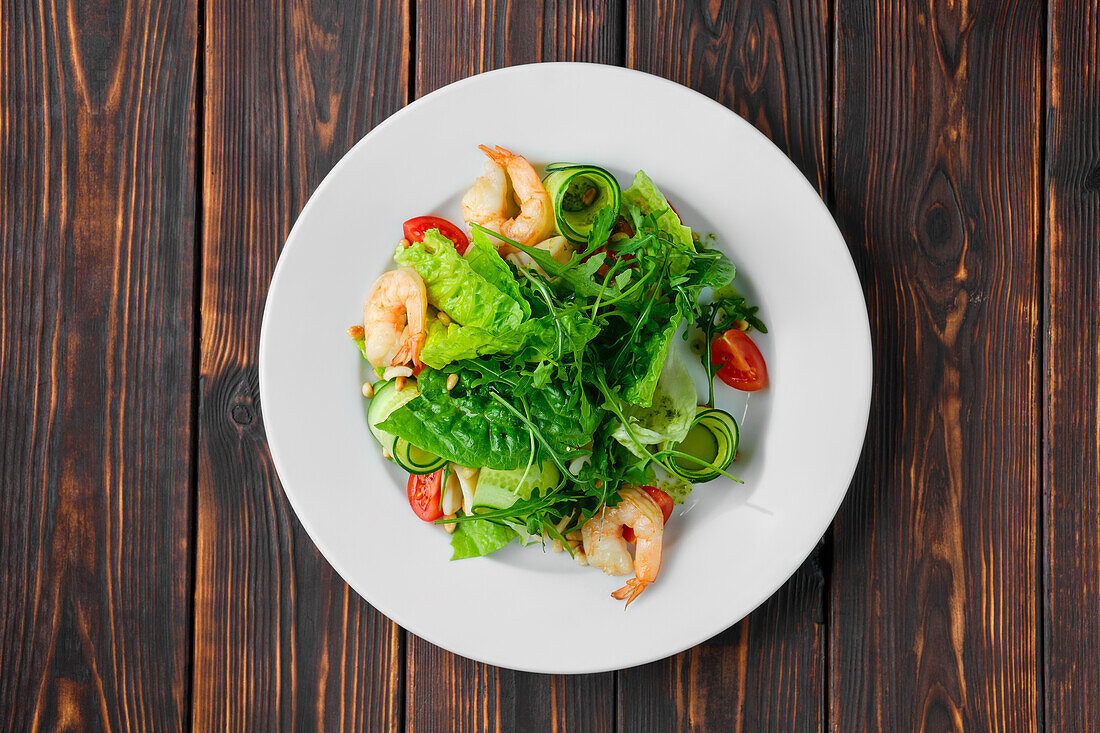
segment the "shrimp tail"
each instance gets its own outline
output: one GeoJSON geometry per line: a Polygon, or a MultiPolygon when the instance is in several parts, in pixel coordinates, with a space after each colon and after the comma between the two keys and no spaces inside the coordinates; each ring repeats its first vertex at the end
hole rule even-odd
{"type": "Polygon", "coordinates": [[[645,590],[649,583],[632,577],[624,586],[611,594],[616,600],[627,600],[624,606],[624,610],[645,590]]]}
{"type": "Polygon", "coordinates": [[[414,366],[421,366],[420,353],[422,349],[425,338],[423,333],[410,335],[404,342],[401,348],[394,357],[394,363],[399,364],[411,361],[414,366]]]}
{"type": "Polygon", "coordinates": [[[485,145],[479,145],[479,149],[491,160],[498,165],[507,167],[510,161],[517,157],[513,152],[499,145],[494,148],[491,148],[485,145]]]}

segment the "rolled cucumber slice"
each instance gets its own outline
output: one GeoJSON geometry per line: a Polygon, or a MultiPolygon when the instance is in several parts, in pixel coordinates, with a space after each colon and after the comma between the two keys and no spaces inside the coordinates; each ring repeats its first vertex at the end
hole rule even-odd
{"type": "Polygon", "coordinates": [[[434,472],[446,464],[445,460],[413,445],[407,441],[377,427],[395,411],[419,395],[415,380],[406,380],[403,390],[398,391],[393,381],[384,382],[376,386],[374,395],[368,409],[368,425],[371,432],[390,459],[411,473],[422,474],[434,472]]]}
{"type": "Polygon", "coordinates": [[[686,438],[674,446],[673,450],[682,454],[672,457],[671,466],[678,475],[694,483],[703,483],[717,478],[732,463],[737,451],[739,440],[739,431],[735,418],[721,410],[703,407],[699,409],[686,438]]]}
{"type": "Polygon", "coordinates": [[[596,217],[601,210],[610,206],[617,212],[621,206],[621,190],[615,177],[607,171],[596,166],[564,163],[552,163],[546,167],[547,174],[544,184],[553,202],[556,226],[560,234],[573,242],[580,243],[586,242],[596,217]]]}
{"type": "Polygon", "coordinates": [[[367,412],[369,429],[384,450],[392,455],[396,437],[389,433],[378,428],[379,424],[389,417],[393,412],[419,395],[415,380],[408,379],[405,383],[403,389],[398,392],[393,380],[376,384],[374,394],[367,412]]]}
{"type": "Polygon", "coordinates": [[[396,438],[394,444],[392,455],[395,462],[410,473],[415,474],[423,474],[432,473],[444,467],[448,463],[445,459],[430,453],[414,445],[402,438],[396,438]]]}

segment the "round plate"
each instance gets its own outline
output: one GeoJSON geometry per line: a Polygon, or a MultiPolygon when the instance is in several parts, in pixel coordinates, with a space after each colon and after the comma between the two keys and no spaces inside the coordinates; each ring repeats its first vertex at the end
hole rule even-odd
{"type": "Polygon", "coordinates": [[[305,206],[278,260],[264,314],[260,346],[260,388],[265,428],[278,475],[302,524],[332,566],[366,600],[406,629],[450,651],[495,665],[545,673],[597,672],[645,663],[687,649],[732,625],[765,600],[799,567],[829,525],[848,487],[862,447],[870,401],[871,365],[869,327],[862,291],[845,243],[820,198],[792,163],[758,131],[723,106],[683,86],[639,72],[600,65],[557,63],[515,67],[475,76],[431,93],[382,122],[336,164],[305,206]],[[364,363],[343,331],[361,320],[362,302],[376,276],[389,267],[404,219],[431,212],[458,218],[460,196],[483,168],[479,143],[504,145],[538,165],[560,160],[595,163],[612,171],[625,185],[639,167],[653,178],[696,232],[713,232],[740,270],[735,285],[756,303],[771,332],[756,339],[769,364],[770,387],[750,397],[716,384],[717,404],[744,419],[740,459],[733,465],[744,484],[723,479],[699,486],[667,526],[660,578],[627,610],[609,594],[625,580],[575,565],[566,554],[512,546],[490,557],[451,562],[448,534],[415,518],[405,497],[406,475],[384,459],[368,431],[360,391],[364,363]]]}

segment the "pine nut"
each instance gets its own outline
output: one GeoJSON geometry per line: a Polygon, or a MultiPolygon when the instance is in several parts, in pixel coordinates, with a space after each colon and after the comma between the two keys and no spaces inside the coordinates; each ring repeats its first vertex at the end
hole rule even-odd
{"type": "Polygon", "coordinates": [[[749,325],[746,321],[742,320],[737,320],[733,323],[737,329],[743,332],[748,331],[749,325]]]}
{"type": "Polygon", "coordinates": [[[373,398],[374,394],[374,388],[372,383],[368,381],[363,383],[361,391],[362,391],[362,395],[366,398],[373,398]]]}
{"type": "MultiPolygon", "coordinates": [[[[457,527],[457,522],[449,522],[443,525],[445,531],[449,534],[453,534],[457,527]]],[[[456,515],[452,514],[448,514],[450,515],[445,515],[444,519],[454,519],[456,515]]]]}
{"type": "Polygon", "coordinates": [[[365,338],[365,328],[361,325],[353,325],[346,330],[346,335],[352,339],[365,338]]]}
{"type": "Polygon", "coordinates": [[[439,311],[437,315],[439,321],[444,325],[449,325],[452,323],[452,319],[443,311],[439,311]]]}
{"type": "Polygon", "coordinates": [[[387,366],[383,373],[383,378],[387,380],[396,377],[412,377],[413,371],[408,365],[387,366]]]}
{"type": "Polygon", "coordinates": [[[563,546],[560,540],[554,539],[551,545],[553,553],[559,553],[563,551],[563,546]]]}
{"type": "Polygon", "coordinates": [[[395,379],[395,387],[396,391],[400,392],[404,389],[405,385],[406,378],[403,376],[397,376],[395,379]]]}
{"type": "Polygon", "coordinates": [[[456,386],[459,380],[459,376],[456,372],[449,375],[446,384],[446,390],[449,392],[456,386]]]}
{"type": "Polygon", "coordinates": [[[573,558],[577,565],[582,566],[587,566],[588,563],[586,555],[582,549],[579,549],[574,552],[573,558]]]}

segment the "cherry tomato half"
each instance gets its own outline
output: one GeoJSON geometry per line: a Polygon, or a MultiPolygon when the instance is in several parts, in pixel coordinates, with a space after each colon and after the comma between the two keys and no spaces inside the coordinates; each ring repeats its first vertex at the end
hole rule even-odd
{"type": "Polygon", "coordinates": [[[443,218],[431,216],[420,216],[407,220],[403,225],[404,237],[411,242],[421,242],[426,232],[431,229],[438,229],[442,235],[451,241],[460,255],[464,255],[469,245],[469,241],[466,235],[462,230],[443,218]]]}
{"type": "MultiPolygon", "coordinates": [[[[644,486],[640,488],[648,494],[661,511],[663,516],[663,521],[667,524],[671,516],[674,506],[674,500],[664,491],[652,486],[644,486]]],[[[623,538],[629,542],[634,542],[636,538],[633,529],[628,526],[623,528],[623,538]]]]}
{"type": "Polygon", "coordinates": [[[716,374],[721,380],[731,387],[744,391],[755,391],[767,386],[767,371],[765,361],[760,351],[748,335],[737,329],[731,329],[715,339],[711,346],[711,360],[714,365],[722,365],[716,374]]]}
{"type": "Polygon", "coordinates": [[[407,487],[408,500],[412,509],[421,520],[428,522],[435,521],[443,516],[440,499],[442,486],[443,468],[433,473],[424,475],[410,475],[407,487]]]}

